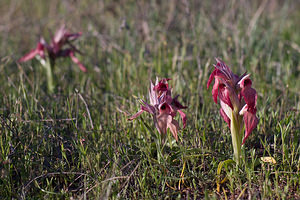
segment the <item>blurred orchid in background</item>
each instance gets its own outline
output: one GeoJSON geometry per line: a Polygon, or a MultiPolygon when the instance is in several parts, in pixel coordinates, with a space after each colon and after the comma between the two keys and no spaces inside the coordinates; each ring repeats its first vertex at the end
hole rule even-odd
{"type": "Polygon", "coordinates": [[[52,68],[54,67],[56,58],[61,57],[70,57],[73,62],[78,65],[81,71],[86,72],[87,70],[85,66],[81,63],[77,57],[75,57],[75,53],[81,53],[71,42],[75,40],[82,35],[79,33],[69,33],[65,26],[66,25],[62,25],[56,32],[54,36],[51,40],[51,42],[49,45],[42,36],[35,49],[32,50],[28,53],[18,60],[18,62],[25,62],[34,58],[39,59],[42,65],[46,68],[47,74],[48,85],[48,89],[52,92],[54,88],[53,81],[52,68]],[[62,48],[66,46],[66,48],[62,48]]]}
{"type": "Polygon", "coordinates": [[[141,109],[135,114],[127,120],[133,120],[139,116],[145,111],[149,113],[153,116],[153,120],[156,128],[160,134],[166,135],[168,128],[171,131],[177,142],[178,138],[179,122],[174,119],[178,111],[182,119],[183,123],[183,129],[186,125],[186,115],[180,110],[188,107],[180,105],[177,99],[178,95],[174,98],[171,97],[171,90],[168,85],[168,80],[171,80],[165,78],[160,81],[159,82],[157,77],[155,85],[150,80],[150,84],[149,94],[150,104],[142,100],[143,105],[141,105],[141,109]]]}
{"type": "Polygon", "coordinates": [[[252,82],[249,78],[250,75],[245,73],[240,77],[232,73],[229,67],[220,59],[216,59],[218,65],[214,65],[215,69],[210,76],[207,85],[207,90],[214,78],[215,80],[212,91],[213,100],[217,104],[217,100],[219,96],[221,106],[220,113],[222,117],[228,125],[230,127],[234,152],[234,159],[238,164],[241,156],[241,147],[245,142],[245,141],[253,130],[258,124],[258,119],[256,116],[256,107],[257,97],[256,90],[251,87],[252,82]],[[245,128],[245,134],[243,138],[243,131],[245,128]]]}
{"type": "Polygon", "coordinates": [[[54,62],[56,58],[61,57],[70,57],[74,63],[78,65],[80,69],[84,72],[88,71],[87,70],[74,55],[76,51],[77,52],[80,53],[80,52],[76,47],[71,44],[71,42],[75,40],[82,35],[80,34],[82,33],[69,33],[65,27],[65,25],[62,25],[56,32],[49,45],[48,45],[44,39],[45,38],[40,38],[40,40],[38,43],[36,48],[32,50],[27,54],[18,60],[20,62],[25,62],[32,59],[38,55],[43,59],[45,60],[45,55],[49,54],[48,55],[51,61],[54,62]],[[64,49],[62,49],[64,45],[68,45],[68,48],[64,49]]]}

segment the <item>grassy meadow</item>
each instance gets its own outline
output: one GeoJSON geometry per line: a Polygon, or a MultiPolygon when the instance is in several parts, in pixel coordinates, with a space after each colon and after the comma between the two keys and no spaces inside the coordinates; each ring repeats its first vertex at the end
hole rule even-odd
{"type": "Polygon", "coordinates": [[[300,199],[300,2],[296,0],[215,1],[179,0],[162,1],[102,0],[53,0],[49,1],[17,0],[1,0],[0,5],[0,83],[1,87],[0,110],[0,199],[300,199]],[[252,85],[257,91],[257,113],[259,123],[247,140],[243,148],[243,163],[239,166],[226,165],[218,168],[220,162],[233,158],[230,130],[219,114],[220,105],[213,103],[210,87],[207,91],[206,84],[216,62],[215,57],[223,59],[235,74],[241,75],[246,71],[251,74],[252,85]],[[180,94],[179,101],[189,107],[183,111],[187,114],[187,127],[179,132],[179,142],[175,141],[169,132],[166,144],[162,146],[150,115],[145,113],[133,121],[126,120],[140,109],[140,99],[148,100],[150,80],[154,81],[156,76],[170,78],[169,84],[173,89],[173,94],[180,94]],[[37,59],[22,63],[16,61],[36,46],[40,36],[49,41],[54,31],[63,23],[72,32],[82,32],[82,36],[73,43],[83,54],[75,54],[88,70],[85,74],[68,58],[59,58],[53,71],[55,86],[53,94],[48,92],[45,72],[37,59]],[[260,157],[272,157],[277,161],[268,162],[260,157]]]}

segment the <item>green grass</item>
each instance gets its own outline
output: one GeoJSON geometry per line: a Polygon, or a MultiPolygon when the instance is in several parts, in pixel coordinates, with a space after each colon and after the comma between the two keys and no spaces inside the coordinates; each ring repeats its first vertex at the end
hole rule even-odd
{"type": "Polygon", "coordinates": [[[54,0],[48,2],[6,0],[0,3],[1,20],[0,27],[0,73],[1,95],[0,104],[0,199],[68,199],[72,197],[76,199],[233,199],[300,199],[300,194],[300,65],[299,61],[300,55],[300,4],[296,1],[249,1],[171,1],[174,3],[154,1],[91,1],[64,1],[54,0]],[[238,168],[234,166],[225,168],[217,175],[218,163],[232,158],[232,147],[229,128],[219,115],[219,106],[213,103],[210,90],[206,90],[206,83],[216,56],[222,58],[237,75],[248,70],[258,95],[258,110],[259,124],[244,145],[244,163],[238,168]],[[139,109],[138,98],[147,99],[149,82],[157,76],[171,78],[170,84],[175,94],[180,94],[180,101],[189,108],[185,110],[188,118],[187,127],[179,133],[179,143],[171,143],[171,135],[162,150],[157,145],[157,134],[149,115],[145,114],[134,122],[128,122],[127,118],[139,109]],[[41,33],[49,40],[49,30],[55,30],[63,21],[71,31],[82,31],[83,35],[76,44],[84,54],[78,57],[88,68],[88,73],[83,73],[68,59],[59,59],[54,72],[57,86],[53,95],[48,94],[46,77],[42,68],[37,60],[19,65],[15,61],[35,46],[41,33]],[[275,157],[276,164],[264,163],[259,159],[264,156],[275,157]],[[122,29],[123,21],[129,26],[122,29]],[[218,185],[227,176],[226,181],[218,185]]]}

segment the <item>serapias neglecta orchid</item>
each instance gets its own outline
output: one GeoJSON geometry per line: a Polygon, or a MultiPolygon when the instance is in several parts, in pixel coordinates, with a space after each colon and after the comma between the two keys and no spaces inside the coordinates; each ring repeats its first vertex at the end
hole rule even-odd
{"type": "Polygon", "coordinates": [[[241,146],[243,145],[250,134],[257,125],[258,123],[258,119],[256,116],[256,111],[257,95],[256,90],[252,88],[252,82],[249,77],[250,75],[245,73],[241,76],[235,75],[227,65],[220,59],[216,59],[217,63],[214,70],[210,76],[207,85],[208,89],[213,79],[215,80],[212,91],[213,100],[217,105],[219,99],[221,107],[220,109],[220,113],[222,117],[228,125],[231,131],[232,140],[234,152],[234,158],[238,164],[240,159],[241,153],[241,146]],[[245,129],[245,135],[243,133],[245,129]]]}
{"type": "Polygon", "coordinates": [[[38,55],[44,62],[46,58],[47,55],[49,59],[54,65],[54,63],[56,58],[61,57],[70,57],[73,62],[78,65],[80,69],[84,72],[88,71],[87,70],[85,66],[81,63],[77,57],[75,57],[75,52],[80,53],[80,52],[71,42],[75,40],[82,35],[80,34],[82,33],[70,33],[65,27],[65,25],[62,25],[56,32],[51,40],[50,44],[47,43],[43,37],[41,37],[35,49],[32,50],[17,61],[21,62],[25,62],[34,58],[38,55]],[[66,46],[68,47],[64,48],[62,48],[66,46]]]}
{"type": "Polygon", "coordinates": [[[186,117],[185,113],[180,110],[188,107],[181,105],[178,100],[178,95],[172,99],[172,93],[171,89],[168,84],[168,80],[171,80],[165,78],[159,81],[157,77],[155,85],[150,80],[149,98],[150,104],[142,100],[141,110],[139,111],[127,120],[132,120],[140,116],[143,112],[147,112],[151,114],[153,118],[154,124],[159,133],[165,135],[167,134],[167,130],[170,129],[171,133],[172,133],[174,138],[178,141],[178,132],[180,128],[178,122],[174,118],[178,112],[180,114],[183,124],[184,129],[186,125],[186,117]]]}

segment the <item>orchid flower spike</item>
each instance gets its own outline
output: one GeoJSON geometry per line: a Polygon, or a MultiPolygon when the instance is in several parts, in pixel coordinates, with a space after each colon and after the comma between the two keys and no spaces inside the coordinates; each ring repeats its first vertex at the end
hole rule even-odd
{"type": "Polygon", "coordinates": [[[50,60],[54,63],[56,58],[61,57],[70,57],[74,63],[78,65],[81,71],[86,72],[87,70],[83,64],[79,61],[77,57],[75,57],[75,52],[81,53],[80,52],[76,47],[71,44],[71,42],[75,40],[82,35],[80,34],[82,33],[69,33],[67,29],[66,29],[64,25],[62,25],[56,32],[54,36],[51,40],[51,44],[47,44],[45,40],[41,37],[35,49],[32,50],[28,53],[18,60],[18,62],[25,62],[32,59],[37,56],[41,56],[39,57],[44,61],[46,58],[46,54],[48,55],[50,60]],[[67,46],[67,48],[62,49],[64,48],[62,47],[67,46]]]}
{"type": "MultiPolygon", "coordinates": [[[[256,116],[256,107],[257,97],[256,90],[252,88],[252,82],[249,77],[250,75],[245,73],[240,76],[235,75],[225,63],[221,59],[216,59],[217,63],[214,70],[211,74],[207,83],[207,90],[213,80],[215,80],[212,91],[213,100],[217,105],[219,97],[221,107],[220,109],[220,113],[222,117],[231,129],[234,151],[240,151],[241,145],[243,145],[250,134],[257,125],[258,123],[258,119],[256,116]],[[245,128],[245,132],[244,137],[242,132],[245,128]]],[[[236,155],[238,160],[241,155],[236,155]]],[[[240,154],[236,152],[235,154],[240,154]]]]}
{"type": "Polygon", "coordinates": [[[165,78],[160,81],[159,82],[157,77],[155,86],[150,80],[149,98],[150,104],[142,100],[143,104],[138,112],[128,119],[131,121],[139,116],[145,111],[151,114],[153,117],[154,124],[159,133],[165,135],[169,128],[177,142],[178,141],[178,137],[179,123],[174,118],[178,112],[180,115],[183,122],[183,129],[186,125],[186,115],[180,110],[188,107],[182,105],[177,101],[178,95],[174,98],[171,97],[171,90],[168,85],[168,80],[171,80],[165,78]]]}

